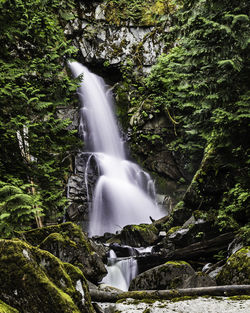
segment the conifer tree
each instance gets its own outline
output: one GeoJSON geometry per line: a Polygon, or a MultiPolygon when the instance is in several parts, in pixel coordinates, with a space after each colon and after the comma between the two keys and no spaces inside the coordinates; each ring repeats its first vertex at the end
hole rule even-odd
{"type": "MultiPolygon", "coordinates": [[[[73,11],[73,1],[45,0],[5,0],[0,2],[0,40],[1,44],[0,55],[0,135],[1,139],[0,146],[0,180],[8,187],[17,179],[26,184],[36,184],[33,188],[33,196],[29,186],[24,191],[26,199],[38,196],[40,208],[44,211],[46,217],[56,213],[64,207],[65,203],[64,192],[69,164],[69,154],[75,149],[77,141],[74,131],[68,131],[69,121],[59,119],[58,114],[58,108],[65,108],[72,104],[73,99],[72,95],[76,88],[76,82],[71,79],[67,73],[64,60],[76,52],[70,41],[66,40],[64,33],[64,27],[68,19],[74,15],[67,13],[73,11]]],[[[5,205],[5,211],[10,207],[5,205]]],[[[0,195],[1,201],[5,201],[0,195]]],[[[27,207],[27,213],[31,207],[27,207]]]]}

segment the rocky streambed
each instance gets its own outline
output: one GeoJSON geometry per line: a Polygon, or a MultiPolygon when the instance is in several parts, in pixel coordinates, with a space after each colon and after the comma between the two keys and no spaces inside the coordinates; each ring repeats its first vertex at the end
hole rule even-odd
{"type": "Polygon", "coordinates": [[[170,234],[162,234],[157,221],[152,224],[136,226],[129,226],[117,235],[107,234],[103,238],[89,239],[79,227],[70,222],[28,231],[15,234],[17,239],[7,240],[0,240],[0,312],[23,312],[27,313],[42,312],[145,312],[201,312],[201,307],[206,308],[206,312],[247,312],[249,303],[250,285],[250,247],[244,247],[232,235],[222,234],[212,239],[196,241],[188,246],[190,251],[196,251],[189,247],[193,245],[207,247],[206,253],[187,254],[183,261],[179,258],[175,259],[177,249],[187,249],[170,247],[171,242],[178,246],[177,236],[180,236],[180,244],[185,240],[179,235],[185,232],[179,228],[170,234]],[[100,283],[107,274],[106,264],[110,249],[116,251],[116,255],[121,257],[128,254],[138,262],[138,275],[132,279],[128,293],[100,283]],[[219,250],[223,242],[228,249],[226,258],[217,262],[214,257],[215,250],[209,246],[209,240],[214,240],[214,244],[219,250]],[[128,235],[129,228],[135,244],[147,246],[151,245],[149,249],[133,248],[124,244],[123,231],[128,235]],[[202,298],[197,296],[218,296],[223,298],[202,298]],[[228,296],[246,296],[243,298],[224,298],[228,296]],[[150,232],[156,233],[155,238],[150,232]],[[173,302],[180,299],[182,302],[173,302]]]}
{"type": "Polygon", "coordinates": [[[197,313],[206,312],[221,313],[225,312],[230,313],[249,313],[250,300],[240,299],[231,299],[223,297],[219,298],[214,298],[208,297],[204,298],[200,297],[195,299],[190,299],[175,301],[164,300],[160,301],[141,301],[139,302],[132,299],[128,299],[122,302],[114,304],[106,303],[105,304],[99,303],[100,307],[102,308],[103,312],[112,312],[143,313],[176,313],[174,312],[183,313],[197,313]]]}

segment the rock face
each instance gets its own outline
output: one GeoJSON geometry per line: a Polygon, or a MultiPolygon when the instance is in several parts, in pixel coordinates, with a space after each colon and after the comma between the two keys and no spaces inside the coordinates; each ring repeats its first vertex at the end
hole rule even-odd
{"type": "Polygon", "coordinates": [[[75,157],[75,164],[74,175],[71,175],[68,181],[67,188],[67,197],[70,203],[67,209],[67,215],[71,221],[76,221],[80,222],[83,229],[87,232],[88,226],[88,216],[89,212],[88,210],[91,205],[93,189],[98,178],[98,170],[94,155],[82,152],[79,152],[75,157]]]}
{"type": "Polygon", "coordinates": [[[46,227],[41,229],[37,229],[21,233],[22,238],[41,249],[48,251],[64,262],[70,263],[80,268],[87,279],[94,283],[100,282],[107,272],[100,256],[96,253],[95,249],[84,233],[80,229],[79,227],[72,223],[64,223],[59,225],[46,227]]]}
{"type": "Polygon", "coordinates": [[[227,285],[231,284],[235,285],[246,284],[250,284],[250,246],[241,249],[232,255],[231,255],[216,278],[217,284],[220,285],[227,285]]]}
{"type": "MultiPolygon", "coordinates": [[[[76,267],[68,263],[64,263],[47,251],[36,248],[18,239],[12,240],[0,240],[0,248],[1,252],[0,259],[0,299],[20,312],[31,313],[37,312],[41,313],[54,312],[63,313],[77,312],[95,313],[91,303],[86,280],[81,271],[76,267]]],[[[18,311],[10,309],[13,313],[18,311]]],[[[5,305],[0,302],[0,307],[5,305]]]]}
{"type": "MultiPolygon", "coordinates": [[[[66,34],[74,37],[76,46],[80,48],[85,63],[98,64],[103,64],[105,61],[105,66],[116,65],[123,63],[132,56],[139,65],[145,68],[155,63],[157,57],[162,53],[163,45],[161,38],[161,34],[159,30],[159,20],[161,16],[167,13],[167,8],[163,4],[158,13],[158,20],[150,19],[142,21],[142,15],[137,19],[133,17],[133,10],[130,6],[111,1],[104,1],[101,5],[97,2],[90,2],[80,1],[74,19],[70,20],[66,30],[66,34]]],[[[148,16],[156,16],[153,5],[148,8],[148,16]]],[[[166,21],[160,22],[165,25],[166,21]]]]}
{"type": "Polygon", "coordinates": [[[164,264],[153,268],[139,275],[131,281],[129,290],[159,290],[181,288],[189,288],[205,286],[212,286],[216,285],[215,281],[209,277],[205,274],[201,273],[196,273],[192,267],[186,262],[182,261],[174,262],[170,261],[164,264]]]}

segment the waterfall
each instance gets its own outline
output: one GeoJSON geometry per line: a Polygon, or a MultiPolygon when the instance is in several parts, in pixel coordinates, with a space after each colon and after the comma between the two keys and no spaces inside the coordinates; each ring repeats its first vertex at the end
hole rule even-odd
{"type": "Polygon", "coordinates": [[[129,287],[130,283],[133,278],[135,278],[138,273],[138,267],[137,262],[133,257],[119,258],[118,258],[113,250],[110,250],[110,255],[108,259],[108,263],[106,269],[107,267],[108,274],[103,278],[102,283],[118,288],[124,291],[127,291],[129,287]]]}
{"type": "Polygon", "coordinates": [[[90,209],[89,232],[89,236],[102,235],[106,232],[115,232],[126,225],[131,224],[150,223],[150,215],[156,220],[164,215],[157,206],[155,202],[155,194],[153,182],[149,175],[142,170],[139,166],[125,159],[124,143],[121,138],[113,110],[113,104],[112,95],[107,89],[103,79],[92,73],[85,67],[77,62],[71,62],[69,65],[74,76],[82,75],[82,82],[78,92],[81,104],[80,117],[80,129],[81,135],[84,139],[87,149],[94,155],[100,171],[100,176],[96,184],[92,201],[92,206],[90,209]]]}

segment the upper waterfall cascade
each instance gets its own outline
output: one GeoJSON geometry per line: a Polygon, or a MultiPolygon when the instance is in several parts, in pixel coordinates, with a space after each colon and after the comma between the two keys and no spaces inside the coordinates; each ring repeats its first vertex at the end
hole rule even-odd
{"type": "Polygon", "coordinates": [[[95,158],[99,167],[100,175],[95,187],[92,203],[92,207],[90,208],[89,235],[102,235],[106,232],[114,232],[129,224],[150,223],[150,215],[156,220],[164,215],[155,203],[155,195],[154,184],[148,173],[144,172],[138,165],[126,159],[125,155],[124,143],[120,135],[113,108],[113,101],[111,92],[107,89],[104,80],[100,77],[92,73],[85,67],[77,62],[70,62],[70,67],[74,76],[82,75],[82,82],[78,92],[81,104],[80,115],[80,124],[79,128],[81,136],[83,137],[87,148],[95,158]]]}

